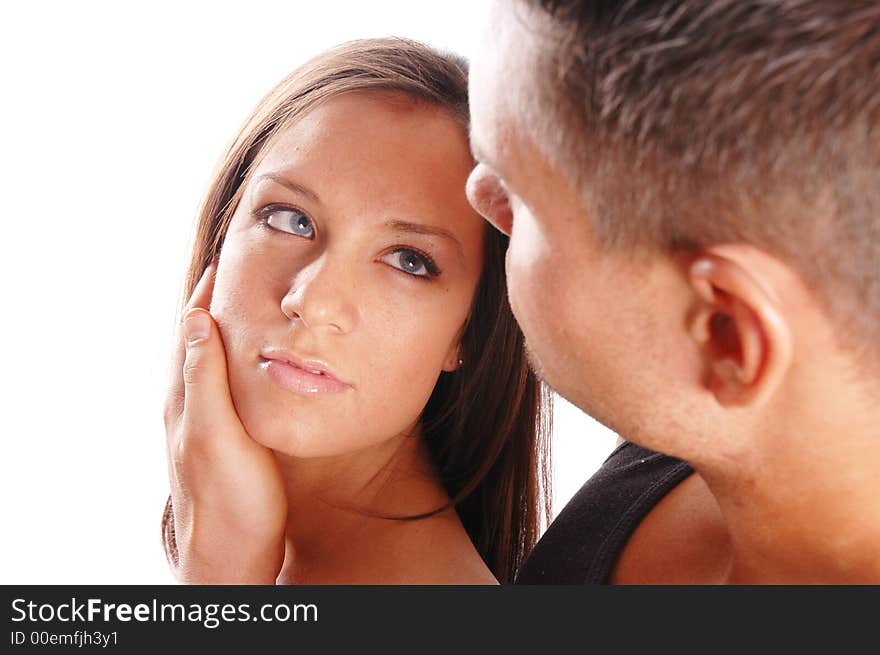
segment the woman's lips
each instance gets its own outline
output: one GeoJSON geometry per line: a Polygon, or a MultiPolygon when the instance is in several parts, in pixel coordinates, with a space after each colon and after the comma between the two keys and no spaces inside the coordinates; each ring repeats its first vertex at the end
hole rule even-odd
{"type": "Polygon", "coordinates": [[[287,360],[262,357],[263,361],[260,366],[277,385],[292,392],[303,395],[334,394],[343,392],[351,388],[351,386],[326,373],[311,372],[287,360]]]}

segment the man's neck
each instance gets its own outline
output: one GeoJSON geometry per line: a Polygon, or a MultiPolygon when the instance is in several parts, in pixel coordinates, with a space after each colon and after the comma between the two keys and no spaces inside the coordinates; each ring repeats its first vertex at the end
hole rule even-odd
{"type": "Polygon", "coordinates": [[[727,581],[731,583],[760,584],[823,584],[880,583],[880,435],[857,425],[851,425],[849,431],[835,430],[833,434],[810,433],[809,438],[786,438],[782,435],[772,441],[775,446],[761,458],[752,458],[752,466],[745,470],[700,471],[721,511],[730,540],[731,558],[727,581]]]}
{"type": "MultiPolygon", "coordinates": [[[[788,446],[767,454],[764,461],[735,462],[718,469],[695,466],[697,472],[672,489],[646,516],[631,535],[616,564],[611,579],[615,584],[880,584],[880,440],[866,431],[861,439],[854,430],[837,440],[823,439],[823,446],[811,448],[788,446]]],[[[773,443],[784,443],[784,436],[773,443]]]]}

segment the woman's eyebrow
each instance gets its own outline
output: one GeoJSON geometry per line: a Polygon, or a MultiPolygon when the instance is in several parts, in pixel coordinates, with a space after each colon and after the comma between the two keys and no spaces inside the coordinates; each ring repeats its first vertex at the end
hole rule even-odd
{"type": "Polygon", "coordinates": [[[267,173],[256,177],[255,183],[263,179],[268,179],[278,184],[287,188],[292,191],[308,198],[317,204],[321,203],[319,196],[309,188],[281,175],[274,173],[267,173]]]}
{"type": "Polygon", "coordinates": [[[455,236],[452,232],[441,227],[418,223],[400,220],[390,220],[385,223],[385,226],[395,231],[426,235],[431,236],[437,236],[452,241],[456,247],[461,258],[464,262],[464,251],[460,241],[455,236]]]}
{"type": "MultiPolygon", "coordinates": [[[[442,227],[396,219],[386,221],[385,226],[393,231],[441,237],[450,241],[455,245],[459,256],[463,262],[465,261],[464,250],[458,238],[450,231],[442,227]]],[[[255,182],[265,179],[272,181],[310,199],[317,204],[321,203],[319,196],[311,189],[277,173],[266,173],[255,178],[255,182]]]]}

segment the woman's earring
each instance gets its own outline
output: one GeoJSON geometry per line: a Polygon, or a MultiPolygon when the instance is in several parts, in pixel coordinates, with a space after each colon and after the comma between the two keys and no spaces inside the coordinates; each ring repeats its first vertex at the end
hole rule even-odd
{"type": "Polygon", "coordinates": [[[458,365],[461,366],[463,365],[463,358],[460,357],[458,360],[458,365]]]}

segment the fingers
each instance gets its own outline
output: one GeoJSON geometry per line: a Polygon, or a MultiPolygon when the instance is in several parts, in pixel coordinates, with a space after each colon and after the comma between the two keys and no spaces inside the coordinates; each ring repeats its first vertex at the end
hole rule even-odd
{"type": "Polygon", "coordinates": [[[191,309],[198,307],[209,311],[216,274],[216,259],[208,265],[195,288],[184,310],[184,316],[191,309]]]}
{"type": "MultiPolygon", "coordinates": [[[[184,383],[182,374],[185,358],[185,347],[182,320],[175,329],[174,348],[171,357],[170,380],[165,405],[165,417],[166,427],[180,417],[183,410],[184,398],[184,383]]],[[[184,318],[191,309],[198,307],[209,311],[216,274],[216,258],[205,270],[193,291],[184,310],[184,318]]]]}
{"type": "Polygon", "coordinates": [[[240,421],[234,408],[229,388],[226,357],[219,331],[209,312],[198,307],[188,311],[183,320],[183,327],[186,352],[183,367],[184,395],[183,418],[185,432],[189,434],[213,434],[225,432],[237,432],[241,429],[240,421]]]}

